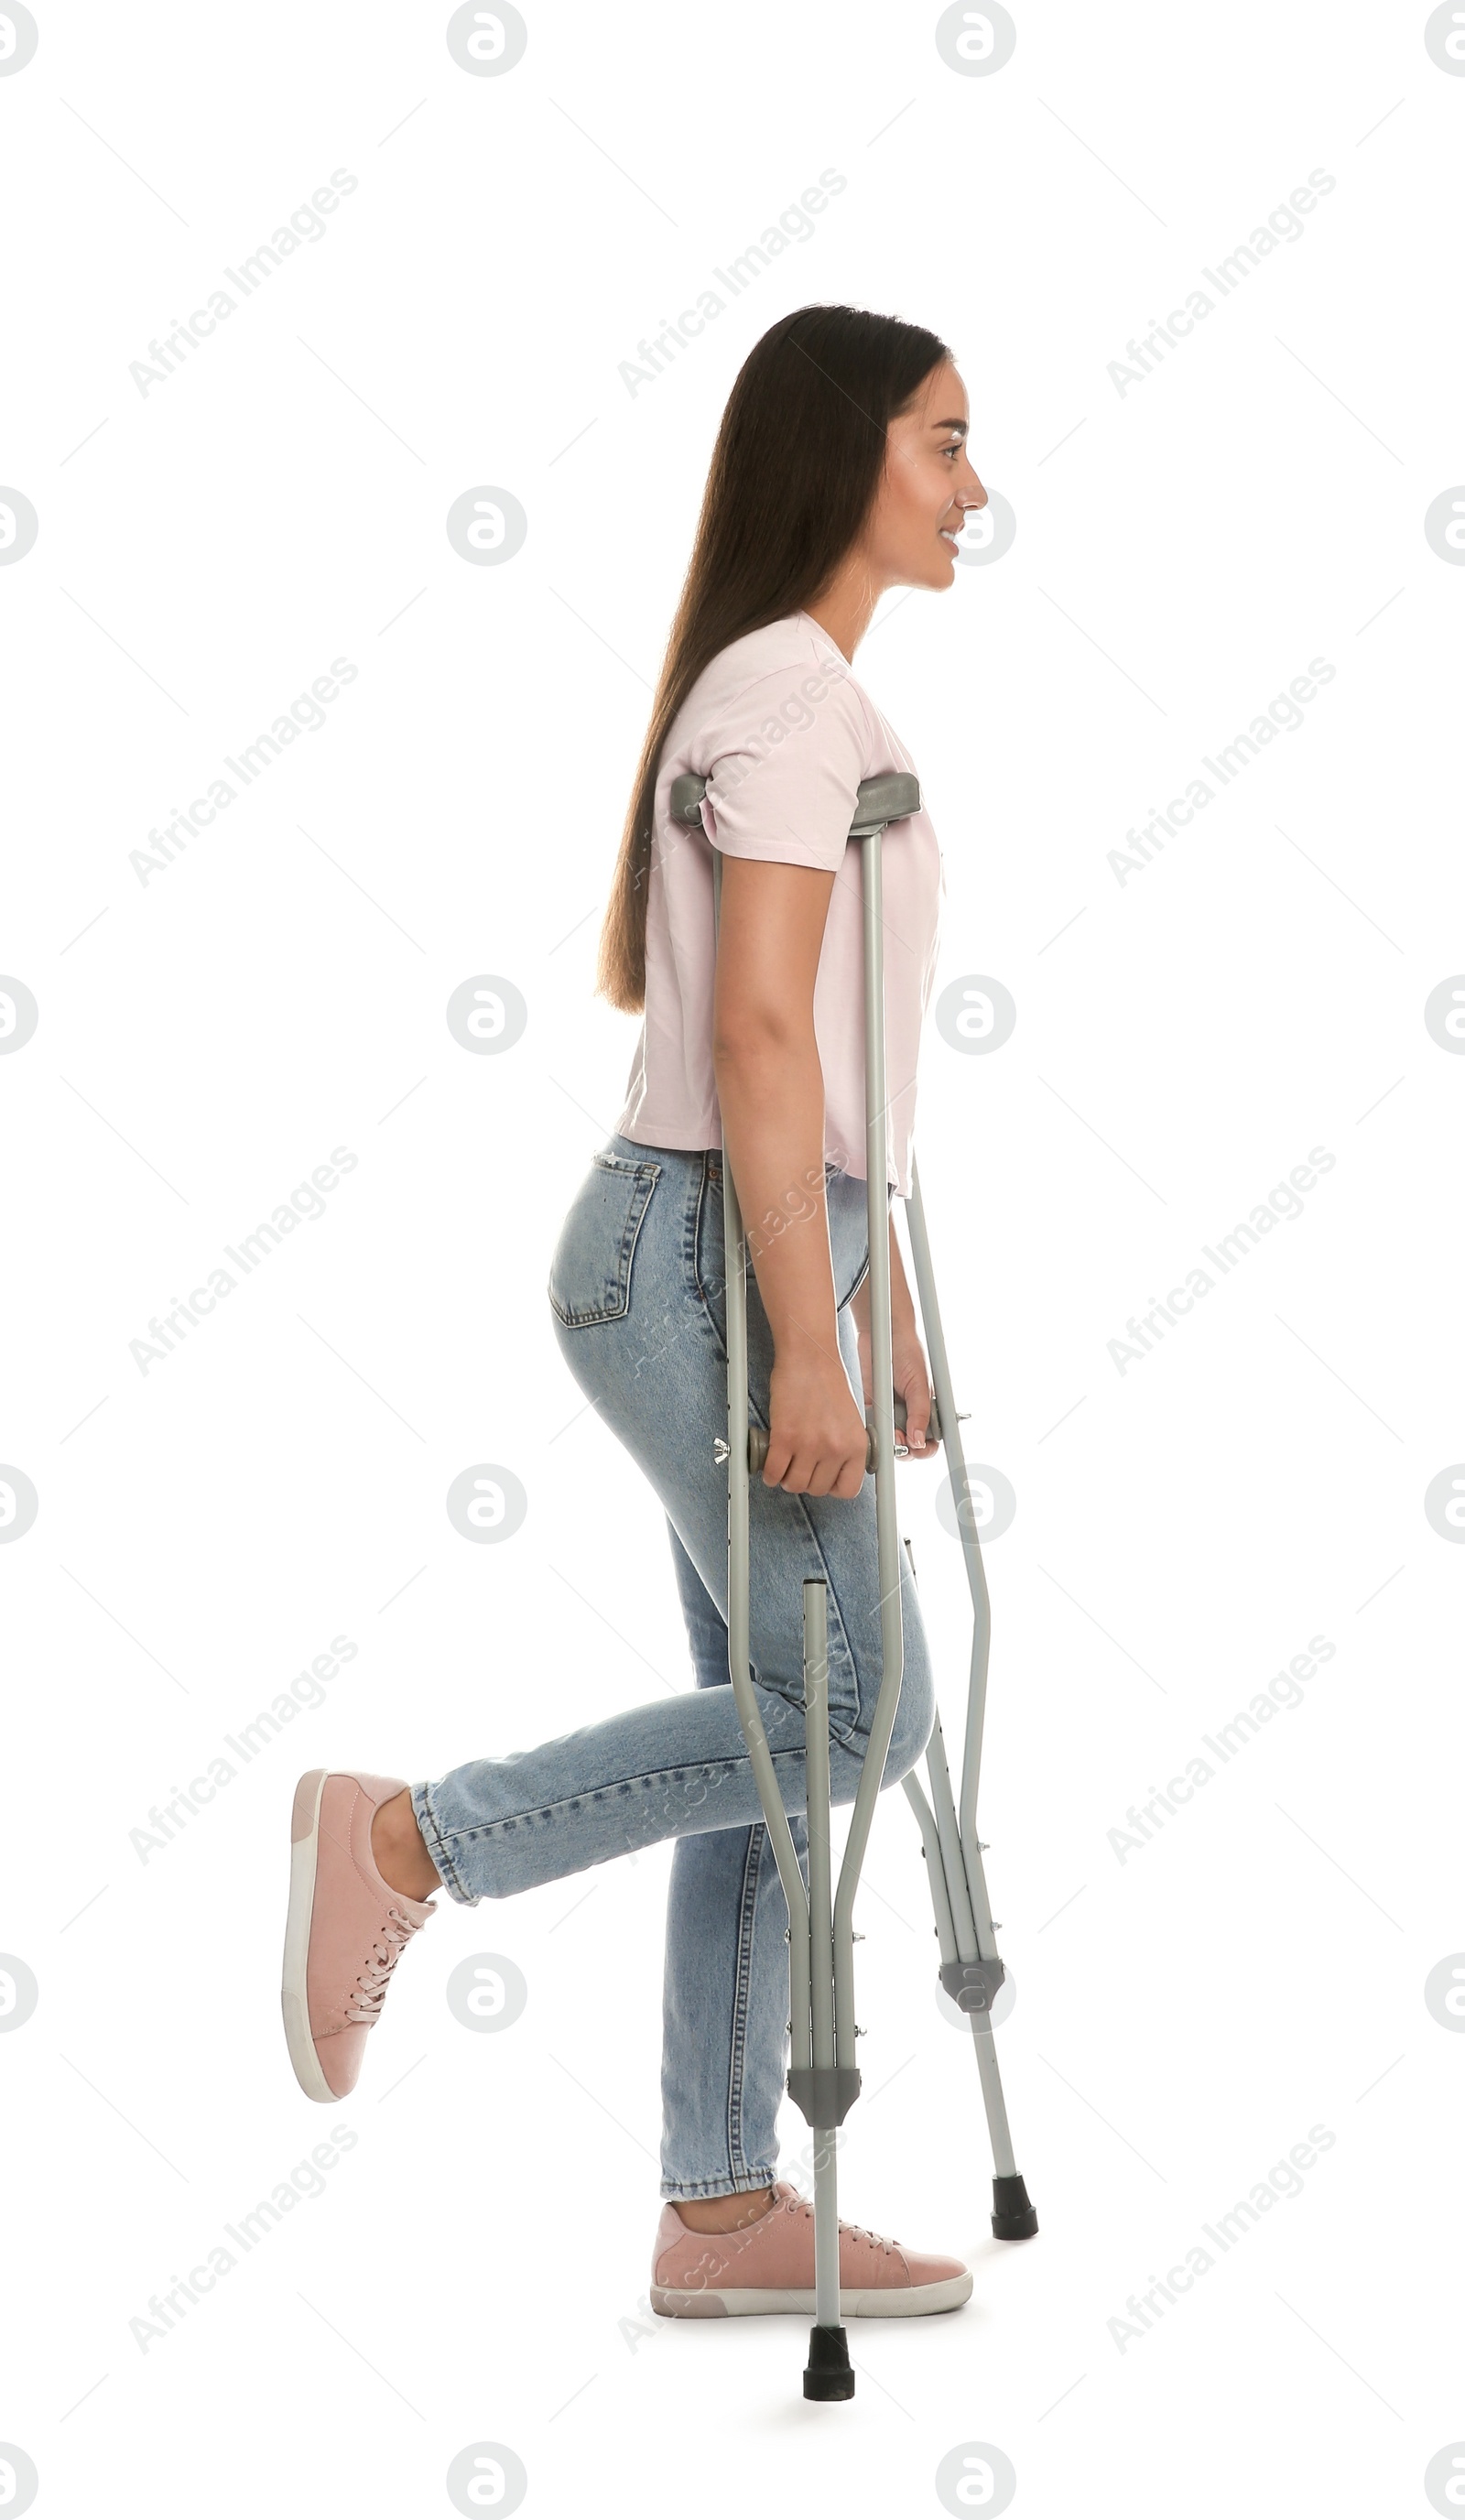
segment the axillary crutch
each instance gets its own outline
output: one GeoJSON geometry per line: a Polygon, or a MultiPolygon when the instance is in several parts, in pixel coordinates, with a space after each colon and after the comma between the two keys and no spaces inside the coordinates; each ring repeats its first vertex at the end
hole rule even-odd
{"type": "MultiPolygon", "coordinates": [[[[767,1460],[767,1435],[748,1423],[746,1248],[731,1163],[723,1163],[728,1369],[728,1436],[714,1446],[729,1474],[729,1672],[789,1912],[790,2057],[786,2090],[813,2129],[817,2312],[802,2385],[806,2400],[851,2399],[856,2384],[841,2318],[836,2173],[837,2130],[862,2088],[856,2055],[852,1908],[899,1702],[904,1668],[896,1486],[896,1414],[892,1378],[881,851],[885,830],[920,810],[919,782],[911,773],[891,773],[861,782],[850,841],[862,843],[867,1205],[873,1402],[866,1463],[875,1476],[882,1664],[878,1694],[832,1905],[825,1583],[812,1578],[803,1585],[803,1657],[806,1728],[807,1893],[752,1685],[749,1650],[749,1479],[767,1460]]],[[[938,1712],[926,1752],[930,1801],[912,1772],[902,1780],[919,1825],[940,1951],[939,1982],[970,2020],[994,2158],[992,2229],[1000,2240],[1031,2237],[1039,2224],[1014,2159],[989,2013],[1003,1977],[975,1828],[990,1642],[990,1606],[938,1305],[917,1170],[912,1162],[908,1223],[935,1400],[929,1432],[942,1442],[973,1605],[974,1625],[960,1799],[954,1802],[938,1712]]],[[[698,826],[706,781],[689,773],[671,783],[672,820],[698,826]]],[[[714,920],[720,917],[722,861],[714,850],[714,920]]]]}

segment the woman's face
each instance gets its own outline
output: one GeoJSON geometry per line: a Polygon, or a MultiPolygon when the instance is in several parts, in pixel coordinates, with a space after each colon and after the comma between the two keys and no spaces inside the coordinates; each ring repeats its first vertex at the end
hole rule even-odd
{"type": "Polygon", "coordinates": [[[949,361],[933,370],[910,409],[889,424],[885,469],[876,502],[862,541],[871,573],[882,587],[900,585],[943,589],[953,584],[957,545],[966,510],[984,508],[989,496],[970,462],[966,447],[969,407],[965,389],[955,368],[949,361]]]}

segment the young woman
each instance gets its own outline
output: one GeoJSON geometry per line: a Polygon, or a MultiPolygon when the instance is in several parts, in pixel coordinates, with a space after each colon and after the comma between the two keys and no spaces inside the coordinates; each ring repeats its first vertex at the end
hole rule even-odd
{"type": "MultiPolygon", "coordinates": [[[[674,1838],[665,1954],[662,2180],[650,2300],[670,2316],[814,2310],[813,2206],[775,2170],[787,2053],[787,1912],[728,1674],[726,1477],[712,1451],[727,1413],[721,1167],[731,1161],[749,1241],[750,1417],[771,1439],[751,1499],[751,1660],[770,1749],[806,1876],[801,1586],[808,1574],[827,1581],[832,1801],[854,1801],[881,1674],[874,1494],[858,1387],[870,1399],[860,864],[846,844],[862,779],[914,765],[850,669],[884,590],[950,587],[965,512],[987,502],[966,451],[968,399],[945,344],[922,328],[844,306],[809,306],[774,325],[744,362],[726,410],[633,795],[601,940],[599,992],[644,1018],[619,1127],[594,1160],[558,1236],[547,1292],[569,1372],[640,1466],[664,1507],[698,1686],[504,1758],[471,1761],[433,1782],[330,1771],[304,1776],[296,1790],[283,2005],[292,2063],[308,2095],[334,2102],[351,2090],[400,1951],[434,1912],[431,1892],[470,1906],[674,1838]],[[708,780],[700,832],[669,820],[670,782],[689,770],[708,780]],[[720,940],[714,954],[712,850],[723,862],[720,940]]],[[[925,813],[894,826],[883,850],[891,1193],[908,1196],[918,1037],[934,970],[943,870],[925,813]]],[[[913,2314],[954,2308],[971,2293],[968,2269],[840,2224],[842,2316],[913,2314]]],[[[903,1569],[904,1680],[883,1785],[910,1771],[929,1738],[936,1702],[917,1601],[903,1569]]],[[[913,1458],[931,1458],[927,1371],[892,1222],[894,1371],[913,1458]]]]}

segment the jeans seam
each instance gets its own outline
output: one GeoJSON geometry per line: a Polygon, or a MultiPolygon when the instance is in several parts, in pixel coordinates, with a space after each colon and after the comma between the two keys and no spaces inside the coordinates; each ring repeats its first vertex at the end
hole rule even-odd
{"type": "MultiPolygon", "coordinates": [[[[448,1832],[443,1831],[429,1808],[435,1843],[442,1848],[445,1861],[451,1863],[449,1847],[476,1841],[531,1821],[551,1822],[562,1814],[636,1790],[701,1778],[728,1776],[750,1764],[747,1752],[727,1760],[685,1764],[668,1770],[647,1770],[632,1776],[612,1779],[575,1795],[448,1832]]],[[[806,1757],[803,1742],[770,1751],[777,1771],[779,1760],[806,1757]]],[[[802,1712],[791,1699],[763,1683],[765,1693],[795,1714],[802,1712]]]]}
{"type": "MultiPolygon", "coordinates": [[[[689,2182],[663,2182],[661,2189],[663,2200],[672,2202],[696,2201],[722,2196],[728,2192],[725,2182],[719,2179],[689,2182]]],[[[772,2164],[756,2166],[737,2177],[734,2192],[746,2192],[775,2184],[777,2177],[777,2166],[772,2164]]]]}
{"type": "MultiPolygon", "coordinates": [[[[690,1234],[685,1256],[688,1280],[716,1336],[716,1324],[712,1314],[709,1294],[700,1275],[700,1255],[703,1212],[712,1189],[714,1178],[710,1162],[704,1157],[701,1173],[696,1185],[689,1215],[690,1234]]],[[[726,1363],[726,1342],[719,1338],[717,1344],[726,1363]]]]}
{"type": "Polygon", "coordinates": [[[747,2175],[742,2153],[742,2109],[746,2042],[748,1993],[760,1873],[767,1824],[761,1822],[752,1824],[747,1831],[743,1876],[738,1909],[737,1964],[733,1998],[727,2126],[730,2168],[732,2176],[747,2175]]]}

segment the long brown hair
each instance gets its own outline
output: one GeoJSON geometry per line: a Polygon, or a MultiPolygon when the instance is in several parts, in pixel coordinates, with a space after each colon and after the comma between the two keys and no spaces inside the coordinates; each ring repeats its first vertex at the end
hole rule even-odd
{"type": "Polygon", "coordinates": [[[695,679],[721,651],[743,635],[803,608],[818,596],[863,528],[880,487],[889,421],[910,405],[921,383],[952,353],[934,334],[913,324],[845,305],[808,305],[781,319],[759,339],[737,375],[719,428],[691,556],[660,673],[599,941],[597,991],[618,1010],[639,1013],[644,1006],[646,921],[656,779],[667,733],[695,679]]]}

